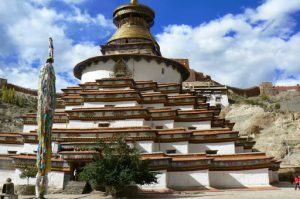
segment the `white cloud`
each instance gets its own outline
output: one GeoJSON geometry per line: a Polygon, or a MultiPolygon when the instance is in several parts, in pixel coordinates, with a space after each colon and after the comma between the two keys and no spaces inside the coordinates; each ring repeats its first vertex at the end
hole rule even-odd
{"type": "Polygon", "coordinates": [[[228,84],[238,87],[247,87],[256,85],[263,81],[283,82],[292,76],[296,77],[295,82],[300,82],[300,63],[298,60],[300,49],[300,33],[294,33],[293,29],[296,22],[291,15],[300,10],[300,0],[292,0],[287,3],[285,0],[269,0],[256,9],[248,9],[243,13],[236,15],[229,14],[222,17],[200,25],[196,27],[192,27],[187,25],[171,25],[165,28],[163,32],[157,35],[163,55],[170,57],[190,58],[191,67],[206,74],[210,75],[214,79],[224,84],[228,84]]]}
{"type": "Polygon", "coordinates": [[[275,86],[294,86],[298,84],[299,86],[300,82],[299,80],[291,79],[286,79],[284,80],[280,80],[276,82],[275,86]]]}
{"type": "MultiPolygon", "coordinates": [[[[67,35],[67,31],[78,24],[87,23],[90,28],[94,27],[102,30],[108,34],[114,30],[111,21],[100,14],[95,17],[91,17],[88,13],[82,11],[74,5],[69,6],[72,11],[66,12],[58,12],[53,8],[46,6],[49,2],[48,0],[39,0],[25,1],[12,0],[8,1],[0,1],[0,31],[1,29],[0,40],[5,42],[0,47],[0,75],[3,76],[13,83],[27,87],[33,88],[37,88],[38,69],[32,65],[40,62],[44,63],[47,57],[48,49],[48,36],[54,38],[55,58],[55,69],[57,73],[57,87],[59,89],[76,82],[73,76],[73,68],[78,62],[83,60],[92,56],[100,55],[100,51],[99,46],[88,41],[76,41],[67,35]]],[[[68,1],[68,3],[79,3],[84,1],[68,1]]]]}
{"type": "Polygon", "coordinates": [[[65,3],[70,4],[81,4],[87,1],[85,0],[63,0],[65,3]]]}

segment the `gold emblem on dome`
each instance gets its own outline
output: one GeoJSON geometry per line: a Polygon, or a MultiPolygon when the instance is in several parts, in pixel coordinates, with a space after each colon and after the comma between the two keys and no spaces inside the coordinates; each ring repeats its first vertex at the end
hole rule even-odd
{"type": "Polygon", "coordinates": [[[116,77],[119,78],[121,77],[130,78],[132,77],[132,73],[131,72],[128,68],[127,65],[123,59],[119,59],[121,60],[117,61],[115,65],[114,64],[113,74],[109,75],[112,77],[116,77]]]}

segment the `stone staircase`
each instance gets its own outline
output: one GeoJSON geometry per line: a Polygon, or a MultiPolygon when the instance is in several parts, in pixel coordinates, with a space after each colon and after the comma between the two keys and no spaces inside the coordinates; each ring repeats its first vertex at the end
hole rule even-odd
{"type": "Polygon", "coordinates": [[[64,190],[63,189],[63,194],[75,194],[73,195],[78,194],[76,195],[82,194],[86,194],[91,192],[92,190],[91,186],[87,183],[86,182],[74,181],[69,181],[64,190]]]}

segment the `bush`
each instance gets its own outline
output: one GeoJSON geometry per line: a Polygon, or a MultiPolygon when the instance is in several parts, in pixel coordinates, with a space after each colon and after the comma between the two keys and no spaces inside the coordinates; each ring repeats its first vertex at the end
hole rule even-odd
{"type": "Polygon", "coordinates": [[[276,103],[275,105],[275,109],[279,110],[281,107],[280,103],[276,103]]]}
{"type": "Polygon", "coordinates": [[[132,148],[128,145],[123,137],[116,137],[118,138],[113,138],[108,142],[99,142],[99,149],[101,149],[101,153],[100,157],[95,159],[92,163],[88,164],[79,175],[80,180],[88,181],[95,185],[102,185],[110,189],[121,189],[125,186],[131,185],[132,183],[141,185],[146,184],[157,183],[156,173],[149,170],[149,165],[147,160],[141,160],[141,157],[136,148],[132,148]]]}
{"type": "Polygon", "coordinates": [[[21,174],[19,175],[21,179],[27,179],[27,186],[29,186],[29,179],[31,178],[35,178],[37,173],[37,167],[33,166],[25,166],[25,167],[21,169],[21,174]]]}

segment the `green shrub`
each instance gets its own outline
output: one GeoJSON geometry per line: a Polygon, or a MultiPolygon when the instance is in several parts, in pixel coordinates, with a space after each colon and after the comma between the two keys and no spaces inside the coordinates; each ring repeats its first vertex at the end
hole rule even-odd
{"type": "Polygon", "coordinates": [[[137,149],[129,146],[128,145],[123,137],[118,137],[116,138],[112,138],[109,142],[99,142],[99,146],[96,148],[101,149],[101,156],[97,158],[91,163],[84,167],[83,171],[79,175],[79,179],[84,181],[88,181],[96,185],[119,187],[130,185],[133,183],[142,185],[145,184],[157,183],[156,173],[149,170],[149,164],[147,160],[142,161],[139,153],[137,149]]]}
{"type": "Polygon", "coordinates": [[[37,168],[34,166],[25,166],[25,167],[21,169],[21,174],[19,175],[21,179],[27,179],[27,187],[29,184],[29,179],[31,178],[35,178],[37,173],[37,168]]]}

